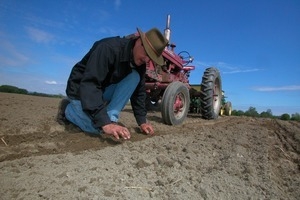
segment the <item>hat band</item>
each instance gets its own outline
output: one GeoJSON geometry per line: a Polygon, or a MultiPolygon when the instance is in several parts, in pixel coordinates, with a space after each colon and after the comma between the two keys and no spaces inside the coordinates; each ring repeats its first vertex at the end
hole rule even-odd
{"type": "Polygon", "coordinates": [[[150,41],[148,39],[146,35],[144,34],[146,40],[150,47],[155,53],[158,57],[160,55],[157,51],[152,45],[150,41]]]}

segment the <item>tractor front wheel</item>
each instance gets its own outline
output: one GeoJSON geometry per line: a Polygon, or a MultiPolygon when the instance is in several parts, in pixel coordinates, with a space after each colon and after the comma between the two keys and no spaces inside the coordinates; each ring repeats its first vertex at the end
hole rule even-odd
{"type": "Polygon", "coordinates": [[[221,78],[219,70],[213,67],[211,67],[206,69],[202,78],[201,89],[200,97],[201,105],[200,104],[202,117],[205,119],[217,119],[220,112],[222,97],[222,89],[221,78]]]}
{"type": "Polygon", "coordinates": [[[163,122],[169,125],[174,125],[181,124],[185,119],[189,110],[190,100],[189,91],[187,87],[181,82],[178,81],[170,83],[164,92],[162,99],[161,106],[161,111],[163,122]]]}

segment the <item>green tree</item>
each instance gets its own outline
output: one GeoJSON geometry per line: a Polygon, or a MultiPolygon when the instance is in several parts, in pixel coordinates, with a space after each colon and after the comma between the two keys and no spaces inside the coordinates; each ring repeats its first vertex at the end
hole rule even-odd
{"type": "Polygon", "coordinates": [[[25,89],[19,88],[14,86],[8,85],[1,85],[0,88],[0,92],[13,93],[24,94],[28,94],[28,91],[25,89]]]}
{"type": "Polygon", "coordinates": [[[266,109],[268,110],[260,113],[260,117],[267,118],[272,118],[273,116],[271,109],[266,109]]]}
{"type": "Polygon", "coordinates": [[[285,113],[281,115],[280,118],[282,120],[290,120],[290,115],[286,113],[285,113]]]}
{"type": "Polygon", "coordinates": [[[291,119],[291,120],[300,121],[300,114],[298,113],[294,113],[296,114],[292,114],[291,119]]]}
{"type": "Polygon", "coordinates": [[[25,89],[19,88],[14,86],[8,85],[1,85],[0,88],[0,92],[12,93],[23,94],[37,96],[47,97],[62,98],[65,96],[61,94],[56,95],[58,94],[50,94],[34,92],[29,92],[25,89]]]}
{"type": "Polygon", "coordinates": [[[233,110],[232,113],[233,116],[243,116],[244,115],[244,111],[240,110],[233,110]]]}
{"type": "Polygon", "coordinates": [[[259,117],[259,116],[258,112],[257,112],[255,107],[249,107],[249,109],[245,112],[245,116],[258,117],[259,117]]]}

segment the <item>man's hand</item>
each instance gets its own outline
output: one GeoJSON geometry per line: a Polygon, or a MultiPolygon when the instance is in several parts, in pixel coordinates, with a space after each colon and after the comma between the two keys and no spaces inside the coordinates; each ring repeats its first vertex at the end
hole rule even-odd
{"type": "Polygon", "coordinates": [[[129,139],[130,139],[131,136],[129,130],[125,127],[121,126],[117,124],[111,123],[112,124],[108,124],[102,127],[102,131],[103,130],[105,134],[109,135],[113,135],[116,139],[119,139],[121,137],[126,140],[129,139]]]}
{"type": "Polygon", "coordinates": [[[140,128],[144,133],[152,135],[154,134],[154,130],[151,124],[147,123],[144,123],[140,125],[140,128]]]}

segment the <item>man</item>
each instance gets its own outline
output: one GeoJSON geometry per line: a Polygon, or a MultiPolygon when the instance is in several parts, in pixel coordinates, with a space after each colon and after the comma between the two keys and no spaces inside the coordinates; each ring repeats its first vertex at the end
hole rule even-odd
{"type": "Polygon", "coordinates": [[[151,60],[160,65],[164,64],[162,53],[168,42],[158,29],[154,28],[145,33],[138,29],[138,36],[125,38],[115,37],[102,39],[94,43],[89,52],[73,67],[68,80],[66,91],[68,99],[62,100],[58,117],[58,122],[64,122],[68,121],[76,125],[85,132],[98,134],[102,133],[114,136],[116,138],[130,139],[130,133],[126,127],[118,125],[119,114],[130,98],[131,104],[136,121],[142,131],[148,134],[154,134],[153,126],[146,120],[147,112],[145,106],[146,93],[145,88],[145,80],[146,64],[151,60]]]}

